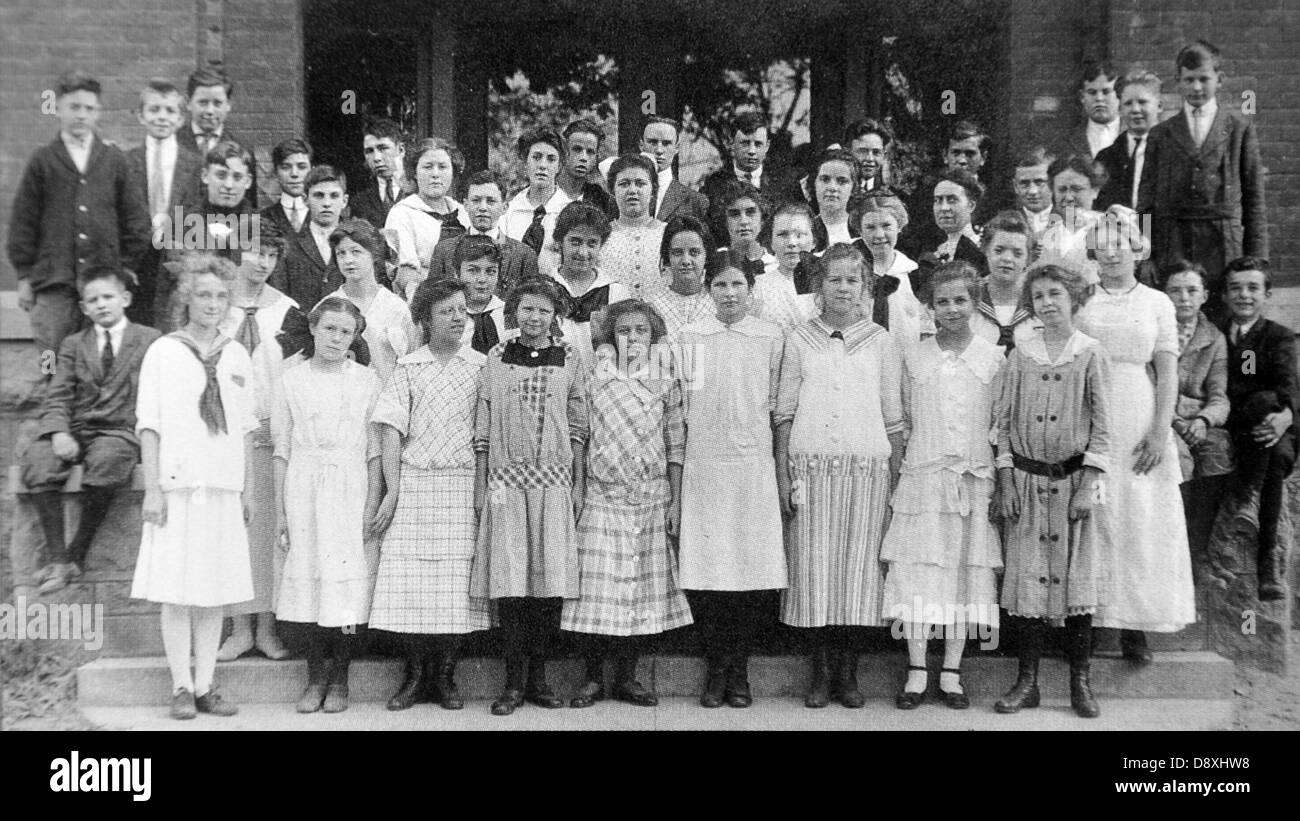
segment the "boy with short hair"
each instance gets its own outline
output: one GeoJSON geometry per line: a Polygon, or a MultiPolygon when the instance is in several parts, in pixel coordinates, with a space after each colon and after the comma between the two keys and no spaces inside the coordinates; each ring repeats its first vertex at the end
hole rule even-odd
{"type": "Polygon", "coordinates": [[[846,128],[842,145],[845,149],[850,151],[858,161],[860,173],[860,185],[858,193],[865,194],[885,188],[884,173],[888,149],[894,138],[889,127],[872,117],[849,124],[846,128]]]}
{"type": "Polygon", "coordinates": [[[1114,143],[1121,129],[1119,102],[1116,85],[1120,72],[1108,61],[1089,61],[1083,66],[1077,87],[1078,99],[1086,118],[1086,124],[1073,130],[1064,151],[1058,153],[1063,155],[1076,154],[1092,159],[1101,151],[1114,143]]]}
{"type": "MultiPolygon", "coordinates": [[[[233,142],[242,146],[253,156],[254,144],[227,129],[225,124],[232,107],[234,86],[222,69],[213,67],[205,67],[197,70],[189,76],[187,84],[187,107],[190,114],[190,125],[177,133],[180,143],[200,156],[204,156],[222,142],[233,142]]],[[[258,191],[256,179],[256,166],[254,162],[250,165],[251,183],[245,193],[245,197],[251,210],[256,210],[258,205],[258,191]]]]}
{"type": "Polygon", "coordinates": [[[294,137],[278,143],[272,150],[272,162],[280,192],[278,200],[260,212],[263,222],[274,224],[281,238],[296,235],[306,223],[308,213],[304,185],[306,178],[312,167],[313,149],[305,139],[294,137]]]}
{"type": "MultiPolygon", "coordinates": [[[[181,144],[177,137],[178,130],[184,122],[185,100],[181,91],[166,79],[150,79],[141,92],[138,119],[146,131],[143,145],[128,150],[127,155],[133,183],[148,205],[153,235],[166,231],[181,209],[198,195],[203,158],[181,144]]],[[[158,280],[167,275],[161,268],[164,257],[161,243],[149,242],[138,270],[137,285],[127,312],[133,322],[156,326],[158,305],[158,280]]]]}
{"type": "Polygon", "coordinates": [[[1296,371],[1295,331],[1263,316],[1271,291],[1271,276],[1267,260],[1247,256],[1232,260],[1225,268],[1223,299],[1230,317],[1220,326],[1228,341],[1227,395],[1230,409],[1226,427],[1232,438],[1237,465],[1237,486],[1244,496],[1255,490],[1259,491],[1257,574],[1260,601],[1276,601],[1285,597],[1285,574],[1288,544],[1278,539],[1277,523],[1285,499],[1284,483],[1294,467],[1297,451],[1297,434],[1294,415],[1300,396],[1300,379],[1296,371]]]}
{"type": "MultiPolygon", "coordinates": [[[[464,204],[470,221],[468,236],[485,235],[500,247],[496,292],[503,298],[515,283],[538,274],[538,256],[526,245],[505,235],[497,224],[505,207],[504,190],[496,176],[490,171],[485,170],[474,173],[467,180],[464,204]]],[[[455,262],[456,252],[464,235],[457,235],[440,241],[434,249],[429,266],[429,278],[458,278],[460,268],[455,262]]]]}
{"type": "Polygon", "coordinates": [[[350,197],[349,206],[353,218],[364,219],[377,228],[382,228],[393,205],[414,191],[414,186],[405,179],[405,135],[397,124],[385,118],[369,118],[363,127],[363,152],[366,165],[372,176],[368,183],[359,185],[350,197]]]}
{"type": "Polygon", "coordinates": [[[1111,205],[1117,204],[1136,209],[1138,188],[1144,166],[1149,132],[1158,122],[1162,107],[1160,79],[1150,71],[1134,70],[1117,82],[1116,89],[1119,94],[1121,114],[1125,129],[1113,144],[1096,154],[1095,162],[1105,168],[1107,179],[1094,202],[1094,210],[1105,212],[1111,205]]]}
{"type": "MultiPolygon", "coordinates": [[[[791,174],[788,170],[769,167],[766,161],[770,147],[770,130],[764,116],[756,112],[744,112],[733,120],[730,148],[731,161],[705,178],[700,191],[711,204],[723,195],[723,188],[730,180],[738,180],[755,186],[768,201],[775,203],[802,198],[797,174],[791,174]]],[[[710,229],[715,237],[727,237],[725,222],[710,222],[710,229]]]]}
{"type": "Polygon", "coordinates": [[[85,72],[73,71],[60,77],[56,94],[60,132],[52,142],[36,151],[28,162],[13,201],[7,251],[18,278],[18,304],[29,313],[33,336],[39,351],[59,352],[63,340],[82,326],[77,284],[80,275],[97,267],[138,269],[150,239],[149,216],[143,193],[131,181],[129,163],[121,151],[100,139],[94,131],[100,115],[101,84],[85,72]]]}
{"type": "Polygon", "coordinates": [[[705,195],[694,191],[678,182],[674,174],[673,163],[678,153],[681,126],[677,121],[667,117],[655,115],[647,118],[643,125],[640,142],[640,151],[653,157],[658,175],[657,199],[651,214],[654,218],[666,223],[679,216],[691,216],[704,222],[708,219],[709,202],[705,195]]]}
{"type": "Polygon", "coordinates": [[[307,313],[323,298],[343,285],[343,278],[337,267],[329,240],[348,204],[346,175],[326,164],[312,167],[304,182],[309,217],[302,230],[286,238],[286,253],[282,264],[270,281],[271,285],[290,297],[307,313]]]}
{"type": "Polygon", "coordinates": [[[592,181],[591,174],[596,170],[599,158],[599,147],[604,137],[600,127],[590,120],[580,119],[569,123],[562,132],[564,144],[564,157],[557,183],[568,197],[588,203],[607,213],[611,219],[617,217],[617,210],[613,199],[600,182],[592,181]]]}
{"type": "Polygon", "coordinates": [[[38,593],[56,592],[83,572],[86,555],[118,488],[128,485],[139,458],[139,445],[135,432],[136,395],[140,366],[146,349],[161,335],[157,330],[130,322],[125,313],[132,300],[128,275],[119,268],[105,267],[89,268],[80,278],[80,308],[93,325],[61,341],[56,368],[43,403],[35,439],[20,459],[23,480],[29,490],[45,539],[47,559],[38,593]],[[83,464],[82,509],[79,525],[71,543],[65,543],[62,490],[74,464],[83,464]]]}
{"type": "Polygon", "coordinates": [[[1181,113],[1153,127],[1148,137],[1145,163],[1138,195],[1138,212],[1152,216],[1152,260],[1162,266],[1184,258],[1199,263],[1206,269],[1211,297],[1205,310],[1216,322],[1225,319],[1225,303],[1220,300],[1225,262],[1244,256],[1268,258],[1268,227],[1265,206],[1265,186],[1258,139],[1253,122],[1227,106],[1218,106],[1215,93],[1224,79],[1218,49],[1203,39],[1181,49],[1176,59],[1179,87],[1184,103],[1181,113]]]}
{"type": "Polygon", "coordinates": [[[1032,233],[1033,242],[1035,245],[1049,227],[1052,213],[1053,199],[1047,170],[1055,158],[1044,146],[1038,145],[1025,150],[1016,157],[1013,172],[1013,183],[1017,210],[1021,213],[1032,233]]]}

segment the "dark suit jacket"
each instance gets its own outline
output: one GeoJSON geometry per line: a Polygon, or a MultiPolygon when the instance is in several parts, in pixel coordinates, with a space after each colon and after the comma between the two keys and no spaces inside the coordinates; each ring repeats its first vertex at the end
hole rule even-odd
{"type": "Polygon", "coordinates": [[[136,422],[136,397],[141,363],[147,348],[162,334],[152,327],[129,323],[125,329],[110,372],[104,374],[97,346],[98,326],[92,326],[64,339],[58,352],[57,367],[44,399],[37,429],[38,438],[60,433],[111,430],[132,442],[137,442],[134,430],[136,422]]]}
{"type": "MultiPolygon", "coordinates": [[[[933,267],[939,263],[933,256],[938,247],[947,239],[947,235],[935,225],[932,217],[923,222],[910,222],[898,241],[896,249],[915,260],[923,267],[933,267]]],[[[987,260],[978,245],[966,236],[961,236],[954,252],[954,259],[967,261],[975,267],[979,275],[983,276],[988,273],[987,260]]]]}
{"type": "Polygon", "coordinates": [[[654,217],[666,223],[676,216],[692,216],[707,224],[708,220],[709,201],[706,196],[683,185],[674,178],[670,183],[657,212],[654,217]]]}
{"type": "Polygon", "coordinates": [[[288,239],[303,230],[307,230],[309,218],[304,210],[303,226],[296,232],[291,221],[277,198],[276,202],[258,212],[263,223],[273,224],[282,238],[288,239]]]}
{"type": "Polygon", "coordinates": [[[310,312],[323,297],[342,286],[344,280],[332,256],[328,263],[322,258],[308,223],[304,222],[303,229],[297,234],[287,237],[284,258],[269,280],[270,284],[296,301],[304,312],[310,312]]]}
{"type": "MultiPolygon", "coordinates": [[[[178,145],[171,183],[169,200],[166,213],[169,220],[175,220],[178,206],[182,209],[182,218],[186,206],[195,201],[201,194],[200,174],[202,169],[202,160],[197,153],[185,147],[178,138],[178,145]]],[[[133,294],[133,301],[127,313],[133,321],[152,325],[156,320],[153,313],[160,268],[165,254],[150,242],[146,248],[138,271],[139,283],[133,294]]],[[[132,182],[148,208],[149,185],[146,146],[140,145],[126,152],[132,182]]]]}
{"type": "MultiPolygon", "coordinates": [[[[254,211],[258,208],[259,200],[259,191],[257,183],[257,163],[254,144],[229,129],[223,127],[221,141],[229,141],[237,143],[248,151],[253,160],[252,166],[249,170],[252,178],[252,182],[245,196],[245,200],[254,211]]],[[[200,169],[204,161],[204,153],[199,148],[190,122],[186,122],[177,132],[177,139],[181,146],[200,156],[200,169]]]]}
{"type": "Polygon", "coordinates": [[[93,139],[84,175],[79,171],[59,136],[33,154],[25,169],[13,202],[7,250],[19,278],[28,280],[34,290],[59,284],[75,286],[78,274],[98,263],[138,270],[151,237],[147,200],[132,182],[127,158],[117,147],[106,144],[96,135],[93,139]]]}
{"type": "MultiPolygon", "coordinates": [[[[1099,192],[1093,206],[1094,210],[1102,212],[1115,203],[1131,208],[1134,190],[1133,179],[1133,158],[1129,156],[1128,132],[1123,130],[1112,145],[1098,153],[1093,162],[1103,167],[1106,174],[1106,180],[1099,192]]],[[[1150,135],[1141,145],[1145,157],[1150,135]]]]}
{"type": "Polygon", "coordinates": [[[1231,339],[1231,319],[1219,327],[1228,340],[1227,380],[1227,395],[1230,406],[1227,425],[1230,429],[1245,424],[1239,415],[1247,396],[1260,391],[1274,391],[1282,404],[1295,412],[1300,394],[1300,380],[1297,376],[1295,332],[1290,329],[1267,318],[1259,318],[1241,341],[1234,343],[1231,339]],[[1247,362],[1253,364],[1253,368],[1243,367],[1247,362]]]}
{"type": "Polygon", "coordinates": [[[1195,146],[1183,111],[1154,127],[1148,136],[1145,164],[1139,191],[1138,212],[1152,215],[1152,258],[1158,263],[1169,262],[1185,254],[1179,223],[1196,222],[1213,225],[1218,229],[1222,260],[1196,259],[1213,272],[1221,271],[1225,262],[1243,255],[1268,257],[1268,239],[1264,181],[1257,136],[1252,122],[1236,113],[1221,103],[1200,149],[1195,146]]]}
{"type": "MultiPolygon", "coordinates": [[[[518,241],[503,235],[503,241],[500,245],[502,253],[497,292],[503,298],[514,284],[524,277],[538,275],[538,263],[537,256],[531,248],[518,241]]],[[[430,262],[429,271],[429,278],[445,277],[456,279],[460,276],[453,266],[453,258],[462,234],[439,241],[433,251],[430,262]]]]}
{"type": "MultiPolygon", "coordinates": [[[[351,218],[364,219],[380,230],[384,227],[391,205],[385,205],[381,199],[373,176],[366,179],[365,183],[349,194],[348,210],[351,218]]],[[[395,202],[414,192],[414,186],[403,180],[399,194],[395,202]]]]}

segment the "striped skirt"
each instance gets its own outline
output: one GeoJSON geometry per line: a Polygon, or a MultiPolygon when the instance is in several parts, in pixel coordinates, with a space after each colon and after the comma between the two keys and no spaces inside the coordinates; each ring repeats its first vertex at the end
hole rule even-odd
{"type": "Polygon", "coordinates": [[[664,479],[643,490],[626,488],[603,488],[595,484],[588,485],[582,516],[577,526],[579,565],[579,598],[564,601],[560,628],[570,631],[611,636],[653,635],[693,623],[690,608],[678,584],[678,569],[668,546],[665,521],[668,504],[668,486],[664,479]]]}
{"type": "Polygon", "coordinates": [[[787,527],[789,586],[782,594],[781,621],[791,626],[808,628],[834,625],[877,626],[882,624],[881,614],[883,579],[880,552],[889,504],[889,472],[887,459],[847,455],[791,454],[790,461],[797,513],[787,527]]]}
{"type": "Polygon", "coordinates": [[[383,541],[370,621],[371,628],[409,634],[464,634],[490,627],[489,601],[469,596],[471,570],[476,534],[473,506],[474,480],[473,470],[424,470],[402,464],[397,511],[383,541]]]}

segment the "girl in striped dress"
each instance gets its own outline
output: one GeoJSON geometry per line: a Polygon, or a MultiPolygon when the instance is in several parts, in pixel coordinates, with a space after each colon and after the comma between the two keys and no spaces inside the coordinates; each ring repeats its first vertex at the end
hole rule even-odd
{"type": "Polygon", "coordinates": [[[884,590],[884,618],[901,621],[907,638],[909,669],[906,686],[895,702],[898,709],[912,709],[924,702],[927,688],[926,653],[928,636],[943,635],[944,659],[939,688],[945,705],[955,709],[967,709],[970,703],[960,683],[960,662],[971,624],[998,625],[996,569],[1002,565],[998,535],[988,516],[995,483],[991,438],[995,380],[1005,360],[998,345],[973,333],[970,322],[979,290],[976,270],[967,262],[944,263],[933,273],[928,301],[939,326],[936,336],[904,347],[903,405],[909,436],[902,476],[892,501],[893,516],[882,550],[882,559],[890,564],[884,590]]]}
{"type": "Polygon", "coordinates": [[[575,520],[580,515],[584,496],[584,451],[587,434],[586,371],[574,346],[551,336],[552,322],[565,317],[568,302],[561,287],[548,276],[537,276],[518,281],[507,300],[507,313],[515,316],[521,335],[492,348],[481,373],[474,441],[476,456],[475,510],[482,511],[471,580],[472,595],[495,599],[505,652],[507,686],[491,706],[494,715],[509,715],[526,700],[545,709],[565,706],[546,683],[545,667],[549,645],[558,628],[562,600],[577,598],[579,579],[575,520]]]}
{"type": "Polygon", "coordinates": [[[827,250],[815,287],[821,315],[794,327],[785,346],[775,418],[779,496],[783,515],[789,520],[787,550],[791,582],[782,599],[781,621],[808,630],[812,648],[812,682],[804,704],[810,707],[825,707],[833,696],[846,707],[862,707],[865,700],[856,683],[858,627],[879,625],[883,579],[880,567],[880,551],[891,488],[896,479],[902,454],[901,360],[893,337],[870,319],[872,306],[862,304],[868,289],[866,264],[859,251],[841,243],[827,250]]]}
{"type": "Polygon", "coordinates": [[[642,706],[655,706],[658,698],[635,679],[639,639],[692,623],[688,601],[678,586],[676,565],[666,538],[677,535],[685,433],[681,387],[673,377],[668,358],[655,355],[664,336],[663,321],[651,306],[640,300],[624,300],[609,307],[604,338],[616,341],[602,346],[587,391],[589,422],[586,498],[579,524],[580,598],[564,601],[561,628],[585,635],[586,683],[569,705],[576,708],[587,707],[609,694],[618,700],[642,706]],[[609,654],[616,658],[617,672],[612,692],[605,688],[604,663],[609,654]]]}
{"type": "Polygon", "coordinates": [[[468,325],[464,285],[455,279],[421,281],[412,296],[411,313],[421,327],[427,343],[398,361],[371,420],[380,428],[386,493],[377,511],[375,530],[384,534],[370,627],[399,634],[407,650],[406,682],[387,704],[389,710],[403,710],[430,698],[447,710],[464,707],[454,679],[461,636],[491,626],[488,601],[469,596],[470,572],[475,543],[473,435],[478,383],[485,356],[464,343],[464,329],[468,325]]]}

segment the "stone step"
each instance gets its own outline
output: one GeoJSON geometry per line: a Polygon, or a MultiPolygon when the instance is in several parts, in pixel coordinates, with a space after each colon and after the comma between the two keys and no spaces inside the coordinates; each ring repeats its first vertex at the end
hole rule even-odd
{"type": "Polygon", "coordinates": [[[797,698],[760,698],[749,709],[703,709],[692,697],[668,697],[655,708],[642,708],[606,701],[584,710],[565,709],[543,710],[527,704],[510,717],[491,716],[486,699],[470,701],[462,711],[446,711],[432,705],[419,705],[405,712],[388,712],[380,702],[355,702],[346,713],[299,715],[284,703],[240,703],[240,714],[226,719],[202,715],[192,721],[170,720],[166,706],[82,707],[82,712],[89,720],[108,730],[184,731],[235,730],[342,730],[365,731],[410,730],[482,731],[487,730],[622,730],[626,731],[713,730],[931,731],[1012,730],[1199,731],[1231,729],[1234,717],[1234,702],[1224,699],[1141,698],[1101,700],[1101,717],[1082,720],[1073,713],[1066,698],[1045,698],[1041,707],[1010,716],[993,712],[990,699],[976,699],[970,710],[958,711],[929,703],[909,713],[895,709],[891,699],[873,698],[861,710],[848,710],[835,705],[821,710],[807,710],[797,698]]]}
{"type": "MultiPolygon", "coordinates": [[[[1157,653],[1151,666],[1138,668],[1113,656],[1103,655],[1092,660],[1092,685],[1098,698],[1145,699],[1231,699],[1236,674],[1232,663],[1210,652],[1157,653]]],[[[112,707],[163,705],[169,702],[171,678],[163,657],[100,658],[78,669],[78,699],[81,706],[112,707]]],[[[216,684],[237,703],[287,703],[296,701],[306,684],[306,664],[303,660],[270,661],[263,658],[246,658],[218,665],[216,684]]],[[[638,679],[664,697],[697,695],[704,685],[704,663],[696,657],[663,655],[641,658],[638,679]]],[[[755,656],[750,663],[750,680],[757,698],[802,696],[808,683],[807,659],[799,656],[755,656]]],[[[404,665],[400,660],[368,657],[353,661],[350,676],[351,697],[358,702],[385,701],[401,686],[404,665]]],[[[990,702],[1007,689],[1016,677],[1016,659],[982,654],[964,662],[964,686],[973,699],[990,702]]],[[[892,699],[904,678],[905,657],[900,653],[863,655],[859,668],[860,685],[866,697],[892,699]]],[[[503,663],[497,658],[467,658],[460,663],[456,680],[467,699],[489,699],[499,694],[504,677],[503,663]]],[[[558,693],[567,697],[581,687],[584,667],[578,659],[557,659],[548,665],[549,680],[558,693]]],[[[1047,697],[1068,695],[1068,667],[1062,659],[1050,658],[1042,660],[1042,687],[1047,697]]],[[[932,686],[937,687],[939,658],[931,658],[932,686]]]]}

